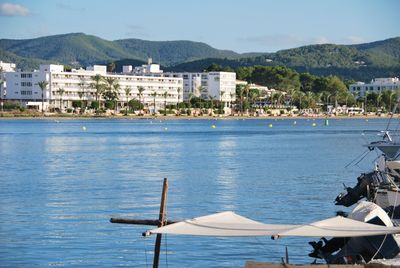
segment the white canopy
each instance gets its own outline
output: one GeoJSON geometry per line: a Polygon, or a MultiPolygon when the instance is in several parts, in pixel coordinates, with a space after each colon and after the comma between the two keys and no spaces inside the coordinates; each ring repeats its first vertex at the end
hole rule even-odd
{"type": "Polygon", "coordinates": [[[346,237],[369,236],[400,233],[400,227],[389,227],[371,224],[358,221],[338,216],[320,221],[302,225],[292,225],[266,224],[243,217],[230,211],[228,211],[183,221],[148,231],[151,234],[174,234],[185,235],[208,236],[271,236],[275,238],[286,236],[321,237],[346,237]]]}

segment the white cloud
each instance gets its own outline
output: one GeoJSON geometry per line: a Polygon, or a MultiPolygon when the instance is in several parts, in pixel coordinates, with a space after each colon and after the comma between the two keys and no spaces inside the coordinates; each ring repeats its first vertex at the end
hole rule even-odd
{"type": "Polygon", "coordinates": [[[18,4],[6,3],[1,3],[0,6],[0,16],[28,16],[30,13],[30,11],[25,7],[18,4]]]}

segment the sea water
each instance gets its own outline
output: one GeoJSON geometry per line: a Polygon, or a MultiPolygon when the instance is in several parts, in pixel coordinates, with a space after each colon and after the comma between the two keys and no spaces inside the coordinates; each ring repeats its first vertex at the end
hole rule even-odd
{"type": "MultiPolygon", "coordinates": [[[[110,217],[157,219],[163,178],[169,178],[167,217],[172,220],[186,219],[223,211],[233,211],[243,216],[266,223],[302,224],[334,216],[336,211],[350,209],[334,206],[334,199],[343,189],[343,184],[353,187],[359,174],[372,168],[376,153],[371,151],[360,163],[345,167],[365,151],[363,130],[381,130],[386,128],[387,119],[353,119],[349,120],[331,119],[327,127],[323,119],[249,120],[68,120],[0,120],[0,267],[46,267],[50,266],[73,267],[152,267],[154,237],[143,237],[141,233],[153,227],[115,224],[109,222],[110,217]]],[[[291,263],[309,263],[314,260],[307,256],[311,249],[308,238],[284,238],[272,241],[270,237],[228,238],[177,236],[163,236],[159,267],[244,267],[246,260],[280,262],[287,246],[291,263]]]]}

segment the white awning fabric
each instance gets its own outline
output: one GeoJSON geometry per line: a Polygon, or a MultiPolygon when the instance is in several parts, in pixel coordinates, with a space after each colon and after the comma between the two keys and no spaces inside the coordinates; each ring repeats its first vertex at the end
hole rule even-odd
{"type": "Polygon", "coordinates": [[[309,224],[297,225],[266,224],[249,219],[229,211],[228,211],[183,221],[148,231],[151,234],[171,234],[184,235],[207,236],[236,236],[240,237],[253,236],[270,236],[274,238],[290,236],[315,237],[348,237],[371,236],[379,235],[400,233],[400,227],[389,227],[371,224],[358,221],[338,216],[320,221],[314,222],[309,224]]]}

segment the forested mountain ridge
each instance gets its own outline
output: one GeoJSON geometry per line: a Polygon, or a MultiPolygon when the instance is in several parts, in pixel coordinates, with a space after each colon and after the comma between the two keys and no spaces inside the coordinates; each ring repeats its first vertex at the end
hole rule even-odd
{"type": "Polygon", "coordinates": [[[308,72],[318,75],[327,75],[331,74],[340,76],[346,79],[367,80],[375,77],[388,76],[399,76],[400,68],[400,37],[368,43],[355,45],[338,45],[332,44],[310,45],[291,49],[281,50],[274,53],[246,53],[240,54],[233,51],[216,49],[204,43],[189,41],[149,41],[137,39],[126,39],[110,41],[91,35],[80,33],[73,33],[21,40],[0,39],[0,60],[17,63],[18,68],[26,70],[37,68],[40,63],[57,63],[77,67],[83,67],[95,64],[103,64],[111,62],[146,62],[150,56],[154,62],[160,63],[166,70],[177,71],[202,71],[212,64],[215,63],[227,68],[235,69],[239,67],[259,65],[270,66],[284,66],[292,68],[300,72],[308,72]]]}

